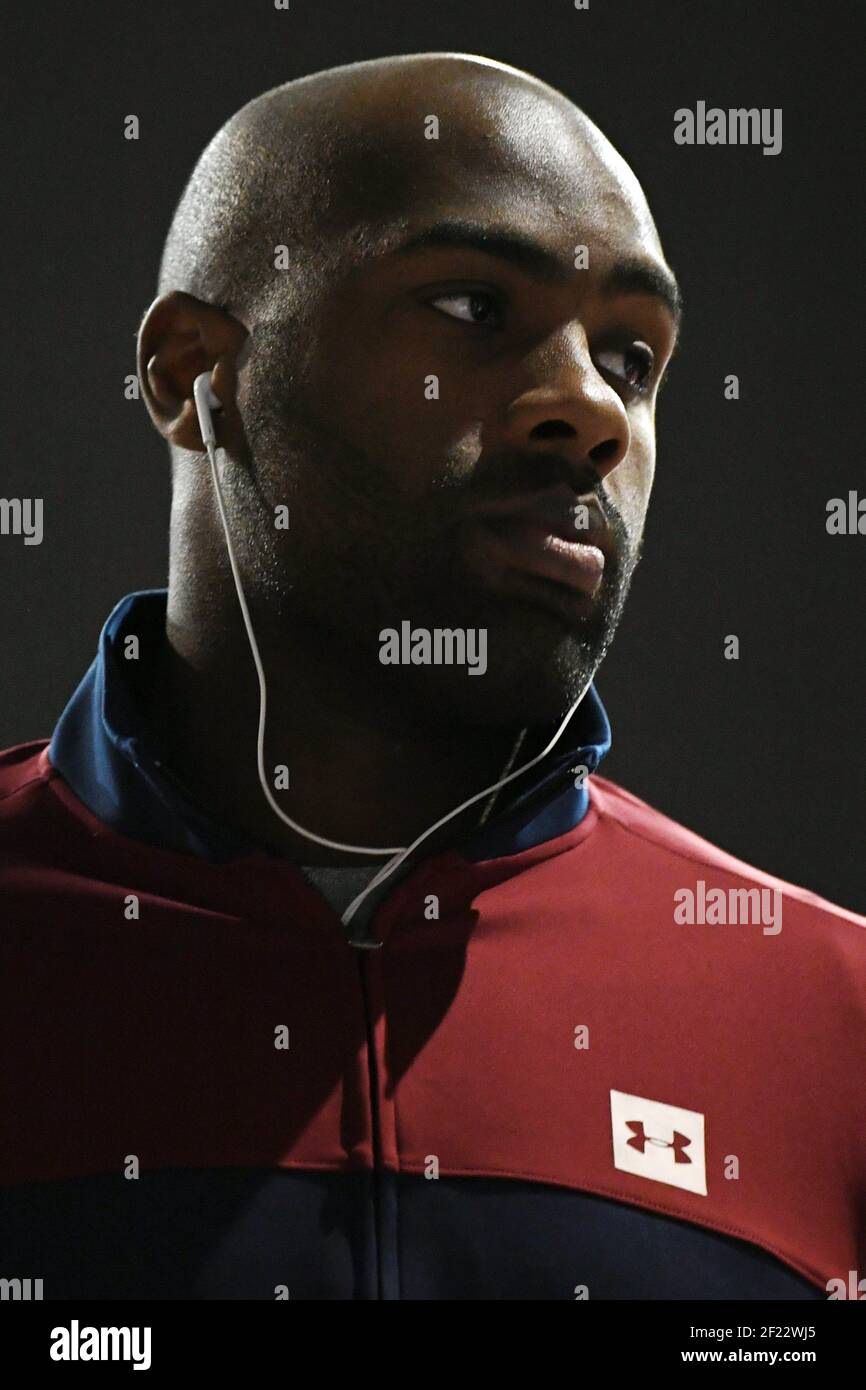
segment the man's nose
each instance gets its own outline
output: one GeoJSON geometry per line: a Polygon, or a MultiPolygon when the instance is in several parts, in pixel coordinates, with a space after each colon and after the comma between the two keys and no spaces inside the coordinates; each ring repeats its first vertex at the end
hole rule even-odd
{"type": "Polygon", "coordinates": [[[507,411],[503,443],[521,452],[557,453],[583,467],[590,466],[601,480],[615,468],[627,454],[630,442],[630,428],[624,404],[614,388],[605,381],[593,363],[584,331],[573,325],[568,330],[548,339],[522,362],[532,384],[513,400],[507,411]]]}

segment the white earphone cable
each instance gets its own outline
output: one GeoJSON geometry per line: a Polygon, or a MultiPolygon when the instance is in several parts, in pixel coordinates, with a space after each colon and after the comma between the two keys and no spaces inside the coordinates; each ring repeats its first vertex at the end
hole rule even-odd
{"type": "MultiPolygon", "coordinates": [[[[544,759],[555,746],[590,685],[591,676],[586,682],[578,698],[565,716],[556,733],[543,751],[523,765],[467,799],[433,824],[406,847],[376,847],[353,845],[333,840],[310,831],[289,817],[278,804],[268,784],[264,767],[264,747],[267,701],[266,680],[263,665],[253,629],[230,533],[216,458],[216,445],[205,437],[207,452],[234,582],[259,682],[260,702],[257,742],[257,761],[259,780],[268,803],[277,816],[295,832],[318,844],[346,852],[372,856],[391,856],[366,887],[349,905],[342,916],[343,923],[347,925],[367,895],[383,881],[427,838],[448,821],[479,800],[496,793],[504,786],[544,759]]],[[[509,763],[517,753],[515,748],[509,763]]]]}
{"type": "Polygon", "coordinates": [[[257,743],[257,761],[259,778],[265,795],[272,810],[294,831],[323,846],[368,855],[389,855],[399,852],[399,847],[388,848],[347,845],[316,834],[306,829],[289,817],[277,803],[267,782],[264,769],[264,744],[267,696],[265,673],[253,629],[231,538],[215,454],[217,449],[208,441],[206,445],[232,572],[240,606],[257,673],[260,692],[260,704],[257,743]]]}

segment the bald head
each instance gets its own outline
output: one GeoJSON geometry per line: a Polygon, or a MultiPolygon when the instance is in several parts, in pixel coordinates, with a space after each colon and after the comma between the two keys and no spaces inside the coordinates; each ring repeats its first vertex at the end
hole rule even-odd
{"type": "Polygon", "coordinates": [[[178,205],[166,243],[159,278],[160,294],[175,288],[231,310],[248,323],[268,314],[275,301],[298,299],[353,255],[360,255],[392,230],[406,225],[408,211],[452,194],[462,200],[470,186],[482,199],[486,188],[506,176],[516,197],[531,197],[540,180],[561,191],[561,211],[570,217],[575,189],[562,180],[562,156],[577,134],[587,154],[581,176],[584,196],[597,198],[614,188],[625,189],[637,215],[652,223],[637,181],[605,137],[565,96],[530,75],[502,63],[462,54],[419,54],[357,63],[306,76],[260,95],[231,118],[203,152],[178,205]]]}

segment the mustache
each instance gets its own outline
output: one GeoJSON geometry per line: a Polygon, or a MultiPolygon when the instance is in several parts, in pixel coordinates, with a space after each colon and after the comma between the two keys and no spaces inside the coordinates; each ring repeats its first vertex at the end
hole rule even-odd
{"type": "Polygon", "coordinates": [[[556,487],[568,486],[574,493],[576,499],[594,498],[603,517],[615,539],[618,555],[625,558],[634,548],[622,515],[609,495],[598,472],[590,462],[571,460],[553,450],[531,454],[514,452],[500,453],[477,465],[471,483],[463,487],[473,506],[506,502],[544,492],[556,487]]]}
{"type": "Polygon", "coordinates": [[[482,503],[503,501],[515,496],[548,490],[559,485],[568,485],[578,496],[597,492],[602,486],[602,480],[594,466],[587,460],[572,460],[552,450],[528,454],[516,451],[502,452],[476,464],[471,485],[473,499],[482,503]]]}

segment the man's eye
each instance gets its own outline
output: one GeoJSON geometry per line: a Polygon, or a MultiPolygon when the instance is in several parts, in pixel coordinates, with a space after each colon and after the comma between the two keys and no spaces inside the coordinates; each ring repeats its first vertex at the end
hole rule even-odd
{"type": "Polygon", "coordinates": [[[605,350],[596,354],[596,361],[603,369],[621,380],[635,392],[640,393],[646,391],[654,366],[654,356],[651,349],[643,343],[633,343],[626,348],[605,350]]]}
{"type": "Polygon", "coordinates": [[[430,300],[430,304],[448,316],[469,323],[487,327],[498,326],[501,321],[500,309],[494,295],[481,291],[473,291],[443,295],[430,300]]]}

